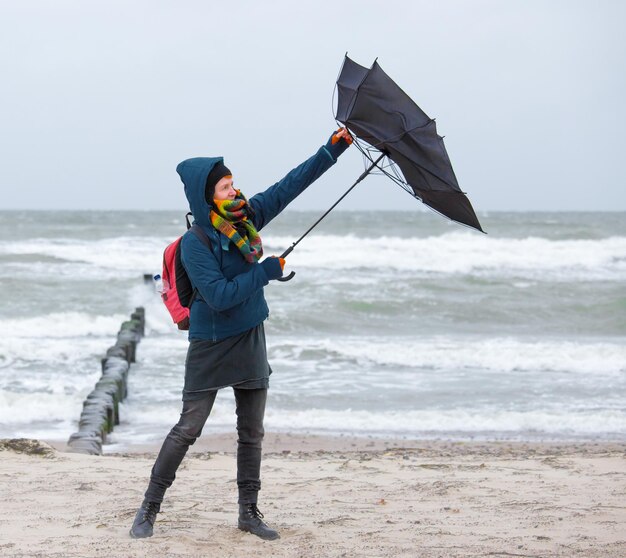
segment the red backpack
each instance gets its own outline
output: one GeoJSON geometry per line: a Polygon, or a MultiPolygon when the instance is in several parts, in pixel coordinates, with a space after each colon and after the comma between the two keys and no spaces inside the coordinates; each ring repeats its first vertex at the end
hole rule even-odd
{"type": "MultiPolygon", "coordinates": [[[[189,330],[189,312],[198,291],[194,288],[182,263],[181,256],[181,236],[166,247],[163,257],[163,270],[162,275],[163,287],[161,297],[174,322],[180,330],[189,330]]],[[[211,251],[211,241],[203,230],[197,225],[191,225],[189,221],[189,212],[186,216],[188,230],[195,234],[211,251]]]]}

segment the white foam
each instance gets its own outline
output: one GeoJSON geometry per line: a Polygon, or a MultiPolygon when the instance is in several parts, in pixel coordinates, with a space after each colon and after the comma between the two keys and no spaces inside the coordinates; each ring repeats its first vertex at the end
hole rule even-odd
{"type": "Polygon", "coordinates": [[[100,359],[114,340],[123,316],[99,316],[78,312],[59,312],[34,317],[5,319],[3,323],[7,331],[0,340],[0,422],[3,432],[7,426],[13,427],[13,435],[28,433],[34,428],[38,432],[44,432],[48,423],[51,432],[62,432],[66,435],[80,414],[83,399],[101,375],[100,359]]]}
{"type": "Polygon", "coordinates": [[[0,423],[4,427],[8,426],[15,427],[23,427],[38,422],[64,423],[68,425],[78,420],[82,407],[83,394],[77,392],[70,394],[61,393],[57,390],[53,393],[46,393],[42,392],[36,393],[16,393],[0,390],[0,423]]]}
{"type": "MultiPolygon", "coordinates": [[[[535,237],[521,239],[496,237],[459,232],[425,238],[411,237],[407,238],[391,237],[362,238],[354,236],[312,235],[290,255],[290,265],[294,267],[340,270],[369,268],[424,273],[498,275],[510,275],[542,279],[546,278],[570,280],[626,279],[626,237],[613,237],[596,240],[552,240],[535,237]]],[[[272,245],[288,246],[289,238],[267,238],[272,245]]]]}
{"type": "Polygon", "coordinates": [[[22,318],[4,318],[3,326],[11,337],[24,338],[60,338],[94,336],[114,336],[117,332],[122,321],[129,318],[122,315],[103,316],[80,312],[73,311],[69,312],[56,312],[38,316],[22,318]]]}
{"type": "Polygon", "coordinates": [[[286,411],[269,406],[266,412],[266,428],[271,429],[338,432],[362,434],[366,433],[393,434],[416,436],[426,433],[459,433],[470,434],[483,432],[498,433],[526,433],[531,432],[555,435],[587,435],[602,434],[622,437],[626,435],[626,412],[619,410],[611,410],[579,412],[516,411],[494,410],[430,410],[395,412],[372,412],[360,410],[335,411],[323,409],[308,409],[300,411],[286,411]]]}
{"type": "Polygon", "coordinates": [[[601,374],[616,374],[626,370],[626,345],[622,343],[590,342],[559,340],[533,340],[525,341],[509,337],[483,338],[473,338],[465,336],[428,336],[386,339],[361,337],[339,337],[323,339],[294,339],[275,336],[270,340],[270,361],[292,365],[307,359],[306,352],[312,353],[312,360],[318,360],[321,353],[342,360],[348,360],[369,365],[423,368],[442,370],[475,369],[503,372],[526,371],[554,371],[596,375],[601,374]]]}
{"type": "MultiPolygon", "coordinates": [[[[571,280],[613,280],[626,278],[626,237],[617,236],[591,240],[553,240],[536,237],[519,238],[496,237],[465,232],[452,232],[436,236],[424,237],[366,237],[312,234],[290,256],[290,263],[293,267],[338,270],[367,269],[387,269],[397,272],[520,276],[525,278],[571,280]]],[[[57,258],[60,262],[13,262],[11,268],[32,274],[54,274],[66,277],[99,278],[130,277],[138,274],[157,272],[161,267],[163,249],[173,239],[154,236],[121,236],[91,241],[68,239],[36,239],[13,242],[0,242],[0,254],[35,255],[57,258]]],[[[290,245],[293,239],[285,237],[265,237],[264,241],[269,250],[290,245]]]]}
{"type": "Polygon", "coordinates": [[[29,364],[29,371],[24,371],[22,363],[4,370],[0,384],[0,437],[37,437],[55,439],[65,439],[76,430],[84,398],[91,391],[101,372],[98,360],[83,354],[67,353],[64,357],[67,362],[61,363],[62,356],[56,360],[50,349],[42,349],[40,353],[47,353],[35,374],[31,368],[37,365],[38,355],[29,364]],[[61,368],[61,364],[66,364],[66,372],[61,368]]]}
{"type": "Polygon", "coordinates": [[[23,262],[11,264],[12,268],[31,274],[85,278],[102,278],[131,277],[140,274],[161,270],[163,250],[172,240],[158,237],[122,236],[91,241],[59,238],[51,239],[35,239],[0,243],[0,254],[39,256],[58,259],[58,262],[23,262]]]}
{"type": "MultiPolygon", "coordinates": [[[[322,408],[312,408],[300,410],[284,409],[272,404],[267,407],[265,418],[266,430],[297,432],[340,434],[424,437],[439,435],[474,436],[482,433],[489,437],[510,436],[519,436],[523,438],[547,436],[602,436],[623,439],[626,435],[626,412],[618,410],[582,411],[555,411],[533,410],[526,411],[483,409],[420,410],[404,411],[331,410],[322,408]]],[[[144,405],[124,404],[122,415],[124,419],[115,432],[117,442],[124,444],[161,441],[179,418],[180,402],[172,402],[157,409],[144,405]]],[[[233,402],[220,394],[203,433],[233,431],[236,420],[233,402]]]]}

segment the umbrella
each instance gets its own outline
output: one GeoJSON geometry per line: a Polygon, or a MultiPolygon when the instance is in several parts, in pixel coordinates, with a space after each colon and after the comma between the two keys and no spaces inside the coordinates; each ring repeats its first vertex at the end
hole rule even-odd
{"type": "Polygon", "coordinates": [[[433,209],[455,221],[483,231],[469,200],[460,189],[442,138],[437,132],[435,120],[426,115],[414,101],[388,76],[376,62],[368,69],[354,62],[346,55],[337,83],[338,97],[336,119],[347,127],[358,138],[380,151],[398,166],[403,176],[383,171],[415,197],[433,209]]]}
{"type": "MultiPolygon", "coordinates": [[[[354,62],[346,54],[337,83],[338,99],[335,117],[337,121],[346,126],[356,139],[355,143],[370,163],[354,184],[295,242],[279,257],[286,258],[301,240],[309,234],[326,215],[361,181],[375,169],[381,171],[413,196],[443,215],[461,224],[483,231],[469,200],[460,189],[441,136],[437,133],[435,121],[426,115],[414,101],[387,75],[376,62],[368,69],[354,62]],[[377,156],[370,154],[370,149],[363,142],[378,152],[377,156]]],[[[296,274],[292,271],[288,276],[279,280],[288,281],[296,274]]]]}

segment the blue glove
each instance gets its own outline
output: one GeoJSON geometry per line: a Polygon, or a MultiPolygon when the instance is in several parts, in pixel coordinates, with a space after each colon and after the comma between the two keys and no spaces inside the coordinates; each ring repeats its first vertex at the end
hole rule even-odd
{"type": "Polygon", "coordinates": [[[338,130],[332,134],[325,146],[327,150],[335,160],[351,145],[352,140],[349,135],[347,137],[351,139],[348,141],[344,138],[337,138],[336,135],[340,130],[338,130]]]}
{"type": "Polygon", "coordinates": [[[283,276],[283,271],[281,263],[278,257],[273,256],[268,258],[267,258],[260,263],[268,279],[268,280],[272,280],[277,279],[283,276]]]}

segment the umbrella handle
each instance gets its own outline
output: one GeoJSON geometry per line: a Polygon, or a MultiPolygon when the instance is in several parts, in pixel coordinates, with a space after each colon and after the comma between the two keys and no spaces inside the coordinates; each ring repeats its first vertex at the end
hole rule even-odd
{"type": "Polygon", "coordinates": [[[277,279],[278,281],[285,282],[289,281],[295,276],[295,272],[293,271],[291,271],[289,275],[285,277],[281,277],[277,279]]]}
{"type": "MultiPolygon", "coordinates": [[[[294,243],[278,257],[284,259],[292,252],[294,248],[297,243],[294,243]]],[[[277,279],[278,281],[285,282],[289,281],[295,276],[295,272],[291,271],[289,275],[277,279]]]]}

